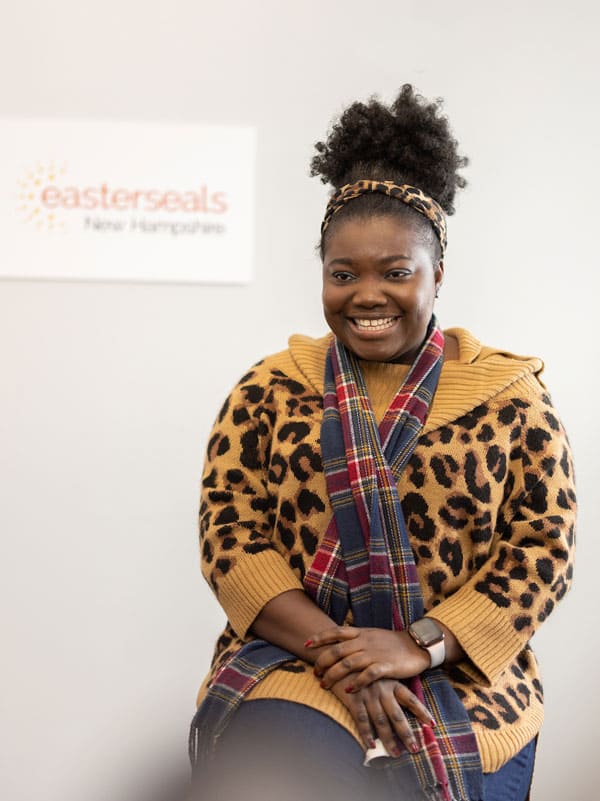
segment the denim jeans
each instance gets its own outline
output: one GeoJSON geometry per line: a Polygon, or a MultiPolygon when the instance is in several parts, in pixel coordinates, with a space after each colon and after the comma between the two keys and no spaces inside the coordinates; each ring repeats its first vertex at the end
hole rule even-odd
{"type": "Polygon", "coordinates": [[[533,772],[536,748],[536,743],[535,739],[530,742],[507,763],[495,773],[484,774],[485,801],[526,801],[531,782],[533,772]]]}
{"type": "MultiPolygon", "coordinates": [[[[422,797],[412,774],[363,766],[364,750],[344,728],[323,714],[304,705],[285,701],[264,699],[243,703],[218,741],[215,758],[209,769],[204,769],[196,779],[194,801],[286,801],[304,801],[317,798],[326,801],[419,801],[422,797]]],[[[532,775],[535,745],[534,740],[496,773],[484,774],[485,801],[525,801],[532,775]]]]}

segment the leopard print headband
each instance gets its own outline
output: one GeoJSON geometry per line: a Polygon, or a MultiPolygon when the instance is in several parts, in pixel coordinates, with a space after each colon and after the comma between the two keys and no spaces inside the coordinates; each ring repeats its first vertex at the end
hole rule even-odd
{"type": "Polygon", "coordinates": [[[328,202],[321,228],[321,236],[323,236],[333,217],[347,202],[369,192],[377,192],[400,200],[426,216],[432,225],[440,243],[443,258],[447,243],[446,220],[442,207],[432,198],[417,188],[406,184],[398,185],[391,181],[361,180],[353,184],[348,184],[343,186],[335,192],[328,202]]]}

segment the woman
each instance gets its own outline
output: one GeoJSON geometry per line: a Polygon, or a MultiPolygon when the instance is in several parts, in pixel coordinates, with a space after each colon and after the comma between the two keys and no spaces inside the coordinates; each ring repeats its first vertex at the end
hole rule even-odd
{"type": "Polygon", "coordinates": [[[566,435],[539,378],[543,362],[483,346],[464,329],[439,330],[433,311],[443,281],[447,215],[454,213],[454,193],[466,183],[457,171],[465,165],[438,103],[428,103],[406,84],[390,108],[375,100],[351,105],[318,148],[311,171],[334,188],[322,225],[323,309],[331,333],[321,339],[293,336],[287,350],[259,362],[241,380],[222,407],[208,446],[201,505],[202,570],[229,618],[201,692],[190,738],[200,797],[212,800],[242,794],[247,798],[440,799],[523,801],[529,793],[536,739],[542,722],[542,687],[529,639],[567,591],[571,580],[575,506],[572,463],[566,435]]]}

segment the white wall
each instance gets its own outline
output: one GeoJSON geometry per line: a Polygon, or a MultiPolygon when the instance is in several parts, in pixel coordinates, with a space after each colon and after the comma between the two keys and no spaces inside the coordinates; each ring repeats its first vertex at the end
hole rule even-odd
{"type": "Polygon", "coordinates": [[[600,715],[598,695],[588,679],[598,671],[595,570],[600,559],[593,445],[597,445],[598,347],[593,338],[596,319],[598,136],[596,33],[600,15],[592,0],[477,3],[473,0],[416,0],[263,2],[80,0],[17,0],[4,4],[0,29],[0,113],[14,115],[252,124],[258,128],[256,281],[249,287],[0,282],[2,606],[2,797],[14,801],[130,801],[176,801],[175,784],[186,777],[186,736],[197,690],[223,617],[199,576],[196,533],[198,482],[208,428],[227,390],[251,362],[283,346],[290,332],[320,333],[319,266],[313,254],[325,195],[322,186],[306,175],[313,142],[324,134],[331,117],[349,101],[377,91],[388,99],[403,81],[413,81],[427,96],[442,96],[463,150],[471,156],[470,185],[451,224],[446,280],[438,311],[442,323],[471,327],[485,341],[546,358],[548,383],[569,430],[576,456],[581,500],[580,546],[575,589],[535,639],[545,676],[548,715],[540,745],[535,799],[589,801],[596,795],[594,725],[600,715]]]}

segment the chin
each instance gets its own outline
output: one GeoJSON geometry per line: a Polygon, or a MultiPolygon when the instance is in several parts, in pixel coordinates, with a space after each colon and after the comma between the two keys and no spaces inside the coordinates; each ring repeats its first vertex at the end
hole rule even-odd
{"type": "Polygon", "coordinates": [[[362,343],[355,344],[347,341],[343,343],[360,359],[367,361],[375,361],[384,362],[391,361],[402,358],[403,351],[400,349],[387,347],[373,343],[372,345],[366,345],[362,343]]]}

